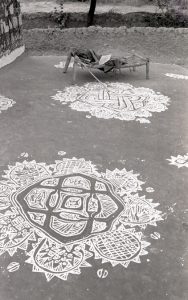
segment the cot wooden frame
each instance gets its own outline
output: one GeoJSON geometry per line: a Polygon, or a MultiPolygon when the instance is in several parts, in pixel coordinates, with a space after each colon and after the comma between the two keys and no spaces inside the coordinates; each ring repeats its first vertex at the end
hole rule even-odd
{"type": "MultiPolygon", "coordinates": [[[[121,64],[121,61],[119,61],[115,62],[115,66],[113,69],[114,72],[118,72],[117,71],[121,72],[121,69],[125,69],[127,68],[131,71],[136,71],[136,68],[142,66],[146,65],[146,79],[149,79],[149,66],[150,62],[149,58],[144,58],[133,51],[132,50],[132,54],[128,56],[125,57],[127,61],[127,64],[121,64]]],[[[76,67],[78,66],[84,69],[86,69],[91,73],[93,72],[90,70],[94,69],[96,70],[104,66],[102,65],[96,65],[83,63],[78,56],[75,55],[73,58],[73,83],[77,82],[76,81],[76,77],[77,71],[76,67]]],[[[72,56],[70,53],[67,57],[67,58],[63,72],[66,73],[68,69],[72,56]]]]}

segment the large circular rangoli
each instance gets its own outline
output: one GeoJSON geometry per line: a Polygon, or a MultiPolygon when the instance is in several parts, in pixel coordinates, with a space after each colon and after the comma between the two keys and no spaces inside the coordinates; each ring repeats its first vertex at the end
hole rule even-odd
{"type": "Polygon", "coordinates": [[[63,91],[58,91],[56,95],[51,97],[55,100],[59,101],[63,104],[68,104],[73,110],[89,112],[93,116],[100,118],[108,119],[112,118],[129,121],[134,120],[138,121],[141,123],[151,123],[147,118],[151,117],[153,112],[161,112],[166,110],[169,103],[169,98],[148,88],[141,87],[137,88],[129,84],[121,83],[118,82],[114,83],[109,83],[105,84],[95,83],[89,83],[82,86],[74,86],[68,87],[63,91]]]}
{"type": "MultiPolygon", "coordinates": [[[[65,158],[50,165],[29,161],[18,162],[13,166],[9,166],[4,176],[4,180],[0,180],[0,254],[7,252],[12,256],[21,248],[29,258],[25,261],[33,265],[33,271],[44,273],[48,281],[54,277],[66,280],[69,274],[80,274],[82,267],[91,267],[96,259],[101,259],[102,263],[110,262],[112,266],[119,264],[126,268],[131,261],[139,264],[141,256],[147,254],[146,248],[149,244],[144,237],[144,229],[149,225],[156,226],[156,222],[162,220],[161,213],[155,207],[160,205],[145,197],[138,194],[142,189],[143,182],[138,179],[139,174],[135,174],[131,171],[116,169],[112,171],[108,170],[104,173],[99,172],[91,162],[83,159],[72,158],[72,159],[65,158]]],[[[8,267],[10,273],[19,269],[19,263],[13,261],[8,267]]]]}

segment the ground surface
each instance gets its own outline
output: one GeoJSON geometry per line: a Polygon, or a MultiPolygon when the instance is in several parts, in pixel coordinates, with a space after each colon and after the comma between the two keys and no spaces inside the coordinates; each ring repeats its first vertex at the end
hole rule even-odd
{"type": "Polygon", "coordinates": [[[71,47],[76,48],[83,48],[94,49],[97,53],[105,55],[110,54],[117,56],[130,56],[130,54],[133,50],[141,56],[150,58],[151,62],[175,64],[187,67],[188,65],[187,49],[188,41],[186,35],[180,35],[165,33],[156,33],[145,35],[135,32],[124,35],[123,29],[118,32],[106,32],[105,29],[101,32],[94,29],[92,33],[88,31],[88,34],[82,34],[82,32],[73,34],[68,31],[62,32],[51,31],[49,35],[42,31],[31,31],[33,30],[24,31],[24,37],[26,45],[26,50],[29,54],[37,56],[44,55],[67,55],[71,47]]]}
{"type": "MultiPolygon", "coordinates": [[[[158,10],[155,6],[147,5],[138,6],[121,4],[104,4],[98,3],[96,9],[96,13],[102,13],[106,12],[111,11],[122,13],[126,13],[138,11],[155,12],[158,10]]],[[[45,12],[54,11],[54,8],[60,9],[59,6],[56,1],[29,1],[21,0],[22,10],[24,12],[28,13],[41,12],[45,12]]],[[[89,7],[89,3],[79,2],[66,2],[64,5],[64,12],[88,12],[89,7]]]]}
{"type": "MultiPolygon", "coordinates": [[[[119,13],[125,14],[133,12],[160,12],[160,10],[154,5],[150,5],[142,3],[142,5],[137,5],[141,2],[139,0],[137,1],[129,0],[131,1],[120,1],[118,2],[114,1],[114,3],[106,1],[106,3],[97,3],[96,9],[96,13],[105,13],[111,11],[119,13]]],[[[43,12],[47,12],[54,11],[55,7],[59,11],[60,7],[57,2],[58,1],[53,0],[45,1],[25,0],[21,0],[22,10],[25,13],[43,12]]],[[[69,1],[64,3],[64,12],[88,12],[89,7],[89,3],[87,2],[79,2],[75,1],[73,2],[69,1]]],[[[183,9],[182,12],[186,14],[188,13],[188,9],[183,9]]]]}
{"type": "MultiPolygon", "coordinates": [[[[66,151],[69,158],[75,157],[90,160],[103,171],[107,169],[124,168],[140,174],[139,179],[144,181],[156,191],[152,195],[148,193],[147,198],[151,198],[160,203],[160,209],[164,214],[164,220],[158,223],[158,228],[149,227],[147,234],[147,239],[152,245],[148,247],[149,255],[141,257],[141,264],[131,263],[127,269],[120,266],[112,267],[108,262],[102,266],[109,271],[108,277],[104,279],[97,278],[97,271],[101,266],[101,260],[95,260],[92,268],[85,268],[80,275],[69,275],[67,282],[54,278],[48,284],[43,274],[33,273],[30,265],[26,264],[24,251],[19,250],[12,259],[8,254],[1,256],[0,287],[0,300],[42,300],[60,300],[99,299],[112,300],[116,299],[139,300],[187,300],[188,296],[187,283],[188,276],[187,231],[188,226],[187,205],[187,169],[169,165],[166,159],[179,154],[183,155],[187,152],[188,140],[188,124],[187,120],[188,106],[187,97],[188,91],[187,80],[178,80],[164,76],[165,73],[174,73],[188,75],[187,69],[172,65],[151,64],[151,79],[146,82],[144,70],[140,69],[135,73],[126,72],[116,76],[97,74],[102,81],[116,81],[129,83],[135,87],[146,87],[170,97],[171,101],[170,105],[165,112],[153,113],[150,124],[143,124],[133,121],[123,121],[112,119],[86,118],[87,112],[78,112],[51,99],[57,91],[71,85],[72,75],[71,71],[64,75],[53,66],[61,61],[61,57],[30,57],[24,56],[0,71],[0,94],[13,99],[17,104],[0,114],[0,162],[1,174],[10,165],[18,161],[20,154],[24,152],[29,153],[30,157],[40,162],[51,163],[58,158],[57,153],[60,150],[66,151]],[[10,273],[5,269],[9,263],[18,259],[22,261],[21,268],[16,272],[10,273]],[[148,235],[154,231],[158,231],[162,237],[158,240],[151,240],[148,235]]],[[[78,85],[93,81],[92,77],[82,70],[78,77],[78,85]]],[[[140,192],[141,196],[147,192],[140,192]]]]}

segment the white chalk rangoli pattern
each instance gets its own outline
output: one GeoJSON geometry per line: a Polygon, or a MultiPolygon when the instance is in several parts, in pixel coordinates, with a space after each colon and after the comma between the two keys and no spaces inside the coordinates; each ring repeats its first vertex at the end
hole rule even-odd
{"type": "Polygon", "coordinates": [[[58,154],[59,156],[63,156],[67,154],[66,153],[65,151],[59,151],[58,154]]]}
{"type": "Polygon", "coordinates": [[[151,187],[147,187],[146,190],[146,192],[150,193],[154,192],[154,189],[151,187]]]}
{"type": "MultiPolygon", "coordinates": [[[[60,63],[59,61],[59,64],[53,66],[56,68],[64,69],[65,65],[65,62],[61,61],[60,63]]],[[[69,67],[69,68],[73,68],[73,62],[70,62],[69,67]]]]}
{"type": "Polygon", "coordinates": [[[97,272],[97,275],[98,277],[103,279],[107,277],[108,275],[108,271],[107,270],[102,268],[103,269],[99,269],[97,272]]]}
{"type": "Polygon", "coordinates": [[[10,272],[15,272],[16,271],[20,268],[20,264],[17,262],[11,262],[7,267],[7,271],[10,272]]]}
{"type": "Polygon", "coordinates": [[[170,73],[166,73],[165,76],[170,77],[174,79],[181,79],[188,80],[188,76],[187,75],[183,75],[170,73]]]}
{"type": "Polygon", "coordinates": [[[175,157],[176,156],[171,156],[171,158],[170,159],[166,159],[171,163],[169,164],[174,165],[178,167],[178,168],[187,167],[188,169],[188,152],[187,154],[183,155],[185,156],[179,155],[175,157]]]}
{"type": "Polygon", "coordinates": [[[5,97],[1,95],[0,96],[0,114],[1,112],[2,111],[7,110],[9,108],[13,106],[16,102],[11,99],[5,97]]]}
{"type": "MultiPolygon", "coordinates": [[[[33,161],[17,162],[14,166],[9,166],[0,182],[0,254],[7,252],[12,256],[21,248],[29,258],[25,261],[33,266],[33,271],[44,273],[49,282],[54,276],[66,281],[69,274],[81,274],[81,267],[91,267],[95,259],[101,259],[102,263],[110,262],[112,266],[121,265],[126,268],[130,262],[140,263],[140,256],[147,254],[146,248],[149,244],[144,238],[144,230],[147,225],[157,226],[156,222],[162,220],[161,212],[155,209],[159,204],[138,194],[142,189],[143,182],[138,179],[139,174],[135,174],[131,171],[116,169],[112,171],[108,170],[104,173],[100,173],[92,163],[83,159],[71,158],[73,159],[64,158],[50,165],[33,161]]],[[[8,266],[10,272],[19,269],[19,263],[14,262],[8,266]]]]}
{"type": "Polygon", "coordinates": [[[169,98],[159,93],[155,93],[152,89],[142,87],[136,88],[129,84],[121,83],[109,83],[105,84],[95,83],[89,83],[82,86],[74,86],[68,87],[63,91],[58,91],[56,95],[51,97],[55,100],[59,101],[63,104],[70,104],[69,106],[73,109],[79,111],[89,112],[93,116],[100,118],[108,119],[112,118],[129,121],[134,120],[138,121],[141,123],[151,123],[147,118],[151,117],[153,112],[161,112],[166,110],[169,103],[169,98]]]}

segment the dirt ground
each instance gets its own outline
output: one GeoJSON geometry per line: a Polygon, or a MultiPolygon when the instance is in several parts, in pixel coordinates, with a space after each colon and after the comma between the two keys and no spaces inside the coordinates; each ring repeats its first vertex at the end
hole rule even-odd
{"type": "MultiPolygon", "coordinates": [[[[13,63],[0,70],[0,96],[14,100],[14,105],[0,113],[0,178],[9,188],[6,197],[11,196],[6,205],[15,205],[18,194],[12,179],[18,184],[25,178],[21,168],[15,173],[11,171],[15,163],[19,166],[25,161],[43,162],[42,166],[51,165],[63,158],[58,153],[63,151],[65,159],[82,158],[93,163],[102,172],[125,169],[137,175],[143,183],[143,187],[138,189],[136,197],[149,202],[151,207],[155,211],[151,203],[158,203],[162,218],[157,224],[151,222],[147,228],[143,226],[139,234],[144,233],[143,239],[140,243],[140,250],[144,241],[148,242],[147,252],[140,254],[141,260],[130,259],[131,264],[127,267],[119,262],[113,264],[113,257],[106,260],[95,251],[95,257],[86,256],[91,248],[85,250],[86,240],[82,236],[82,251],[89,263],[76,268],[76,258],[73,271],[69,268],[68,278],[62,281],[58,276],[54,277],[53,271],[60,272],[45,261],[42,269],[43,258],[37,258],[42,242],[50,240],[48,232],[46,234],[35,225],[31,228],[34,234],[26,244],[21,235],[23,227],[32,223],[23,222],[25,216],[20,208],[19,213],[23,218],[13,223],[17,210],[8,211],[2,208],[3,199],[0,200],[1,237],[0,244],[0,300],[114,300],[188,300],[188,244],[187,240],[188,230],[187,178],[188,174],[185,166],[181,168],[169,164],[170,156],[186,155],[188,147],[188,103],[187,99],[188,91],[188,70],[183,67],[166,63],[180,60],[187,61],[186,49],[170,49],[168,39],[165,37],[166,49],[157,44],[160,49],[160,56],[153,37],[135,37],[127,43],[125,36],[111,35],[105,40],[106,34],[101,38],[90,35],[90,43],[85,39],[87,46],[96,47],[98,51],[106,50],[115,55],[121,55],[136,45],[136,50],[145,56],[151,49],[153,57],[150,69],[150,80],[145,80],[145,69],[141,67],[136,72],[124,71],[120,74],[96,72],[96,76],[104,83],[125,84],[132,92],[130,99],[136,103],[139,97],[138,88],[142,88],[146,100],[150,89],[156,94],[170,98],[165,111],[155,108],[150,116],[150,122],[136,122],[136,120],[122,120],[115,118],[102,118],[92,115],[91,111],[73,109],[69,104],[64,106],[52,96],[68,87],[80,88],[87,83],[92,84],[97,82],[86,70],[77,69],[77,86],[72,86],[72,67],[65,75],[59,67],[60,62],[65,62],[65,56],[43,56],[51,51],[55,53],[57,45],[53,41],[61,42],[55,32],[47,38],[42,32],[29,48],[39,48],[40,56],[23,55],[13,63]],[[167,76],[167,73],[182,74],[183,80],[167,76]],[[100,270],[108,272],[106,278],[98,276],[100,270]],[[52,274],[51,281],[47,282],[47,277],[52,274]],[[13,241],[14,248],[8,239],[13,241]],[[46,45],[46,53],[42,52],[46,45]],[[28,264],[28,257],[32,258],[28,264]]],[[[22,1],[22,7],[25,12],[49,11],[54,9],[55,1],[32,2],[22,1]]],[[[99,5],[97,10],[123,9],[142,9],[144,8],[118,5],[99,5]]],[[[88,10],[88,3],[65,3],[65,9],[88,10]]],[[[79,34],[72,43],[82,42],[79,34]]],[[[113,231],[109,230],[109,236],[118,230],[118,225],[113,231]]],[[[139,226],[139,209],[135,214],[139,226]]],[[[27,187],[28,183],[19,188],[20,192],[27,187]]],[[[133,234],[135,229],[131,226],[129,232],[133,234]]],[[[32,40],[32,29],[26,33],[31,35],[32,40]]],[[[66,36],[61,39],[66,43],[66,36]]],[[[53,255],[53,247],[49,254],[53,255]]],[[[32,171],[30,176],[36,176],[32,171]]],[[[119,250],[122,245],[118,242],[119,250]]],[[[23,197],[23,201],[28,199],[23,197]]]]}
{"type": "MultiPolygon", "coordinates": [[[[148,299],[157,300],[187,300],[188,291],[187,286],[187,202],[186,167],[179,169],[175,166],[169,165],[166,159],[173,155],[186,154],[188,142],[187,129],[187,115],[188,111],[187,92],[187,80],[178,80],[164,76],[166,72],[188,75],[187,71],[180,67],[170,65],[152,64],[151,69],[151,80],[145,80],[144,70],[140,69],[136,73],[124,72],[115,79],[112,75],[98,75],[102,81],[117,81],[139,87],[149,88],[170,97],[170,105],[166,111],[160,113],[154,112],[150,124],[143,124],[133,121],[122,121],[115,119],[101,119],[94,117],[87,118],[88,113],[74,111],[68,105],[64,106],[50,97],[71,84],[72,76],[72,69],[64,76],[61,69],[57,69],[53,66],[61,61],[63,57],[31,57],[23,56],[14,63],[0,71],[0,88],[2,95],[15,100],[15,105],[7,110],[2,112],[0,120],[0,171],[1,175],[8,169],[7,165],[14,165],[20,154],[24,152],[29,153],[29,158],[44,162],[48,164],[57,159],[57,152],[61,150],[66,151],[67,158],[76,157],[91,160],[94,164],[99,165],[102,171],[126,168],[140,174],[139,179],[155,189],[153,194],[147,194],[147,198],[160,203],[160,210],[168,215],[163,221],[159,222],[157,227],[151,226],[147,229],[147,241],[152,242],[148,248],[149,254],[142,257],[140,265],[133,262],[126,268],[120,265],[113,267],[109,262],[102,264],[100,259],[90,262],[93,266],[89,268],[82,268],[81,273],[71,274],[65,282],[55,277],[48,283],[43,273],[32,272],[32,265],[25,263],[29,252],[19,249],[12,258],[9,254],[2,255],[0,259],[1,266],[0,279],[1,300],[93,300],[99,299],[110,300],[144,300],[148,299]],[[6,267],[12,262],[20,262],[20,269],[14,272],[9,272],[6,267]],[[108,269],[109,276],[104,279],[97,277],[97,271],[102,268],[108,269]],[[162,237],[158,240],[150,239],[151,232],[159,232],[162,237]]],[[[79,86],[94,80],[89,74],[80,69],[77,82],[79,86]]],[[[144,190],[140,192],[143,196],[144,190]]]]}
{"type": "Polygon", "coordinates": [[[187,39],[180,35],[170,34],[161,34],[160,32],[153,34],[149,34],[145,36],[136,32],[130,32],[130,34],[125,35],[114,31],[114,33],[105,31],[91,32],[87,35],[82,33],[72,34],[68,31],[61,32],[61,30],[55,31],[51,30],[51,31],[35,30],[24,30],[24,37],[27,51],[31,55],[67,55],[67,54],[71,47],[85,48],[94,49],[97,53],[110,54],[117,56],[125,56],[130,55],[131,51],[134,50],[141,56],[150,58],[151,62],[175,64],[180,65],[185,67],[188,66],[187,50],[187,39]]]}
{"type": "MultiPolygon", "coordinates": [[[[114,12],[126,14],[130,13],[139,12],[148,12],[150,13],[159,12],[156,6],[143,4],[138,6],[138,1],[131,0],[131,1],[126,0],[124,1],[117,1],[116,3],[111,1],[103,3],[97,2],[96,12],[97,14],[110,12],[114,12]]],[[[166,43],[166,47],[169,48],[165,53],[169,52],[168,56],[166,56],[163,50],[159,56],[158,53],[159,47],[149,52],[149,57],[152,57],[153,61],[165,63],[173,63],[187,67],[188,64],[187,55],[183,53],[187,51],[183,47],[182,51],[176,51],[176,55],[172,54],[174,49],[166,43]]],[[[27,14],[41,12],[49,12],[54,11],[55,7],[58,9],[60,8],[55,0],[40,1],[36,0],[21,0],[22,9],[23,13],[27,14]]],[[[59,52],[55,43],[53,49],[47,48],[41,46],[37,48],[31,45],[27,47],[30,55],[49,55],[54,54],[59,55],[66,54],[67,50],[63,51],[62,52],[62,48],[59,52]]],[[[71,12],[84,13],[88,12],[89,2],[65,1],[64,6],[64,12],[71,12]]],[[[115,42],[112,38],[110,41],[98,38],[99,39],[95,39],[95,47],[99,52],[104,51],[104,45],[108,51],[113,51],[115,42]]],[[[139,42],[135,45],[131,45],[131,48],[135,48],[141,54],[146,55],[143,50],[139,42]]],[[[123,37],[117,42],[120,49],[123,40],[123,52],[125,48],[123,37]]],[[[35,33],[31,31],[31,33],[25,32],[25,36],[27,43],[28,41],[28,34],[32,36],[35,33]]],[[[176,44],[175,48],[182,48],[180,44],[176,44]]],[[[72,42],[76,43],[78,39],[74,38],[72,42]]],[[[28,24],[24,29],[30,29],[28,24]]],[[[184,13],[188,13],[188,10],[184,10],[184,13]]],[[[43,22],[48,22],[45,18],[43,22]]],[[[88,47],[93,47],[93,45],[88,45],[88,47]]],[[[31,44],[30,38],[29,40],[29,44],[31,44]]],[[[31,28],[38,28],[37,26],[31,28]]],[[[39,24],[38,20],[35,21],[39,24]]],[[[23,22],[27,23],[27,20],[23,22]]],[[[33,18],[31,21],[34,22],[33,18]]],[[[68,41],[67,45],[70,43],[68,41]]],[[[66,41],[63,43],[66,44],[66,41]]],[[[51,40],[50,38],[49,44],[51,40]]],[[[144,45],[144,49],[146,48],[144,45]]]]}
{"type": "MultiPolygon", "coordinates": [[[[124,1],[106,1],[103,3],[98,2],[96,8],[96,13],[105,13],[111,11],[124,14],[134,12],[160,12],[160,11],[157,6],[149,4],[147,4],[147,1],[143,1],[143,3],[139,0],[126,0],[124,1]]],[[[22,7],[23,14],[24,13],[47,12],[54,11],[55,7],[59,11],[60,7],[57,0],[37,1],[39,0],[20,0],[22,7]]],[[[87,12],[89,8],[89,2],[68,1],[67,3],[65,0],[64,7],[64,12],[87,12]]],[[[184,12],[182,13],[188,14],[188,9],[185,9],[181,11],[184,12]]]]}
{"type": "MultiPolygon", "coordinates": [[[[149,5],[136,6],[124,3],[110,4],[98,3],[96,9],[96,13],[102,13],[106,12],[111,11],[122,13],[127,13],[139,11],[153,12],[157,12],[158,10],[155,6],[149,5]]],[[[45,12],[49,12],[54,10],[54,8],[60,9],[60,8],[56,1],[52,0],[53,1],[35,1],[21,0],[22,9],[23,13],[45,12]]],[[[89,3],[79,2],[65,2],[64,5],[64,12],[87,12],[89,7],[89,3]]]]}

